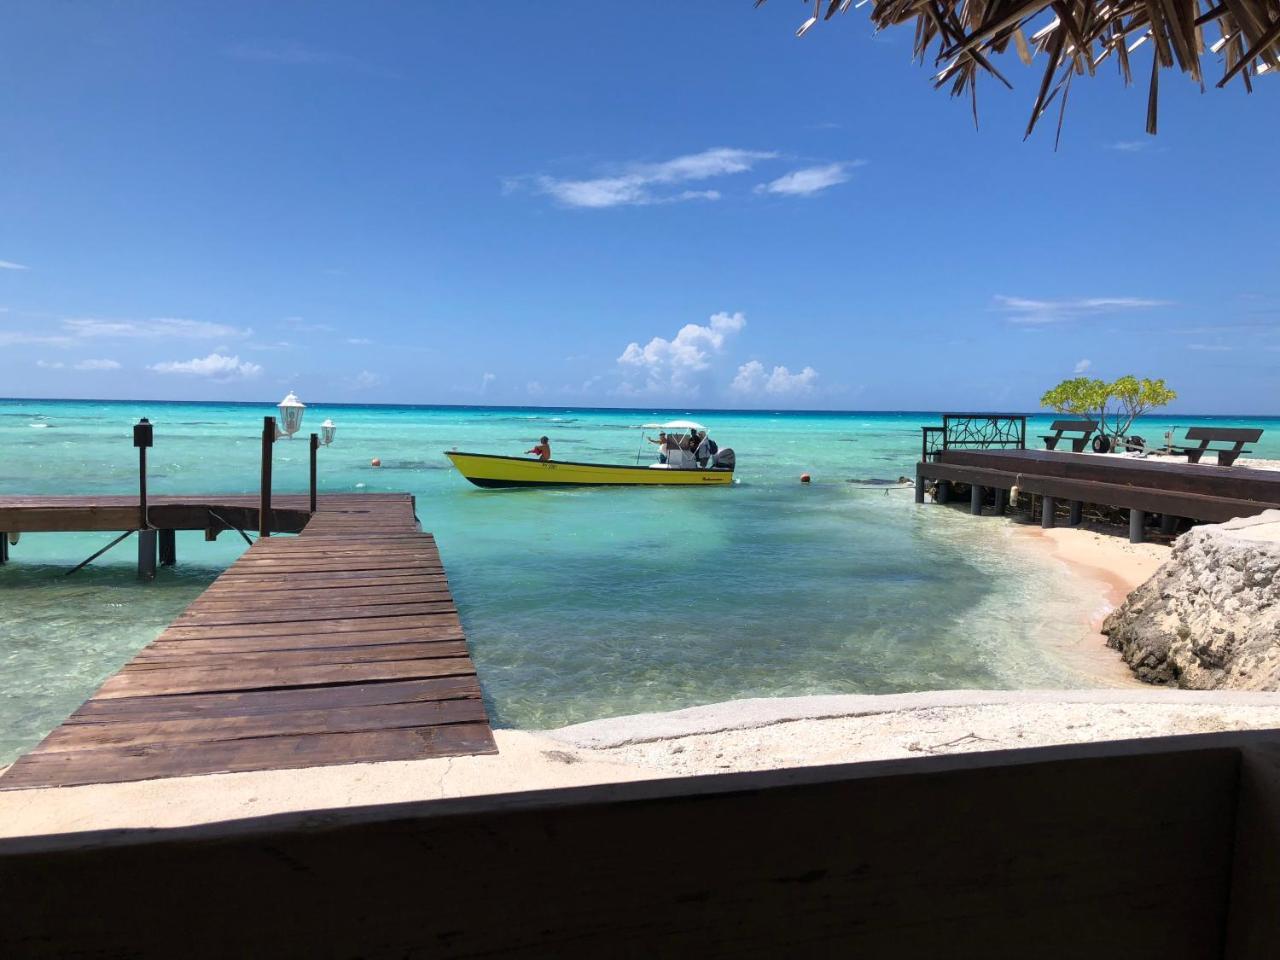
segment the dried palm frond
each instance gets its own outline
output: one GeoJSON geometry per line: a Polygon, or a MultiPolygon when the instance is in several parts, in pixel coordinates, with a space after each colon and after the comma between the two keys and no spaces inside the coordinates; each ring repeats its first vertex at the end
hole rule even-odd
{"type": "MultiPolygon", "coordinates": [[[[1146,128],[1151,135],[1157,132],[1158,78],[1162,69],[1177,67],[1203,86],[1201,60],[1206,54],[1203,28],[1214,23],[1220,36],[1206,51],[1222,58],[1224,73],[1216,85],[1220,88],[1237,76],[1250,92],[1254,76],[1280,69],[1280,0],[1223,0],[1202,13],[1200,0],[861,0],[872,4],[871,18],[878,30],[915,21],[914,56],[923,63],[931,57],[937,69],[934,86],[949,84],[953,95],[970,94],[976,118],[976,83],[980,70],[1011,86],[991,63],[991,56],[1005,54],[1011,42],[1025,64],[1040,54],[1046,65],[1026,131],[1028,137],[1055,98],[1061,95],[1058,124],[1059,135],[1067,92],[1073,75],[1092,75],[1098,66],[1113,55],[1125,84],[1132,83],[1130,54],[1150,40],[1152,57],[1146,128]]],[[[820,19],[849,11],[852,0],[827,0],[826,11],[821,11],[823,0],[803,0],[813,13],[799,33],[803,34],[820,19]]]]}

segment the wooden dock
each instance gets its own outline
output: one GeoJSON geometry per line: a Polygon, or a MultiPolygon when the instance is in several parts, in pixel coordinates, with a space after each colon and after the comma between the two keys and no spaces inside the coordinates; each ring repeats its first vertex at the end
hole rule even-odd
{"type": "MultiPolygon", "coordinates": [[[[299,529],[300,536],[263,539],[255,543],[158,637],[101,687],[80,709],[0,777],[0,789],[22,789],[372,761],[405,760],[496,752],[473,664],[433,537],[419,531],[411,495],[322,495],[315,515],[308,514],[306,497],[277,497],[273,503],[277,529],[299,529]]],[[[127,530],[138,518],[138,501],[127,498],[0,498],[0,530],[127,530]]],[[[150,523],[179,529],[218,529],[228,522],[256,527],[257,497],[154,497],[149,508],[150,523]]]]}
{"type": "Polygon", "coordinates": [[[1164,532],[1173,533],[1181,520],[1220,522],[1236,517],[1256,515],[1267,509],[1280,508],[1280,472],[1247,468],[1144,460],[1124,457],[1019,449],[945,449],[917,464],[916,500],[922,503],[927,479],[936,481],[939,501],[949,500],[954,484],[968,487],[971,510],[977,514],[988,508],[1003,514],[1012,487],[1041,501],[1042,525],[1055,525],[1058,505],[1066,503],[1070,522],[1079,523],[1084,503],[1129,510],[1131,540],[1141,542],[1147,522],[1158,515],[1164,532]]]}

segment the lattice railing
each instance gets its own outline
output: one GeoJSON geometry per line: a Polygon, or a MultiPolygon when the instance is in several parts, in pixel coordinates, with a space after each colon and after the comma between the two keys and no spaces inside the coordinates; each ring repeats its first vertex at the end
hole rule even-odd
{"type": "Polygon", "coordinates": [[[1020,415],[977,413],[949,413],[943,415],[943,426],[922,427],[922,459],[928,461],[947,449],[958,448],[979,449],[1000,448],[1026,449],[1026,416],[1020,415]]]}

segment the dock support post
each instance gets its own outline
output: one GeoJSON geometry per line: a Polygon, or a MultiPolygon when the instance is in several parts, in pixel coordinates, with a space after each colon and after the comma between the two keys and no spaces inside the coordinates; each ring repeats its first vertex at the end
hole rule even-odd
{"type": "Polygon", "coordinates": [[[159,534],[159,563],[164,566],[176,566],[176,531],[172,529],[160,529],[159,534]]]}
{"type": "Polygon", "coordinates": [[[138,534],[138,579],[145,581],[154,580],[156,573],[157,535],[158,531],[154,529],[139,529],[138,534]]]}
{"type": "Polygon", "coordinates": [[[994,494],[995,500],[994,511],[997,516],[1002,516],[1006,514],[1008,502],[1008,492],[1001,488],[994,488],[994,494]]]}
{"type": "Polygon", "coordinates": [[[259,516],[260,523],[259,538],[266,538],[270,536],[271,488],[272,478],[272,448],[275,437],[275,419],[271,416],[265,416],[261,444],[261,478],[259,516]]]}
{"type": "Polygon", "coordinates": [[[935,498],[937,503],[943,504],[950,503],[951,485],[950,481],[942,480],[938,480],[936,484],[936,491],[935,498]]]}
{"type": "Polygon", "coordinates": [[[1054,515],[1056,506],[1054,498],[1045,495],[1042,499],[1042,528],[1046,529],[1053,528],[1055,524],[1055,519],[1054,515]]]}
{"type": "Polygon", "coordinates": [[[310,513],[315,514],[317,510],[317,453],[319,445],[319,436],[315,433],[311,433],[309,442],[310,450],[310,513]]]}
{"type": "Polygon", "coordinates": [[[8,561],[9,557],[9,551],[8,534],[0,530],[0,566],[8,561]]]}
{"type": "Polygon", "coordinates": [[[1077,500],[1073,500],[1069,502],[1070,511],[1069,516],[1069,524],[1072,526],[1077,526],[1081,524],[1082,520],[1082,511],[1083,505],[1082,501],[1077,500]]]}
{"type": "Polygon", "coordinates": [[[1136,544],[1144,542],[1144,528],[1146,516],[1144,511],[1136,509],[1131,509],[1129,513],[1129,519],[1130,533],[1129,538],[1131,543],[1136,544]]]}
{"type": "Polygon", "coordinates": [[[915,503],[920,504],[924,504],[925,492],[925,479],[922,474],[917,471],[915,479],[915,486],[914,493],[915,503]]]}
{"type": "Polygon", "coordinates": [[[1168,514],[1162,514],[1159,527],[1161,534],[1168,535],[1172,535],[1176,532],[1178,523],[1178,517],[1168,514]]]}
{"type": "Polygon", "coordinates": [[[970,509],[971,514],[975,516],[981,516],[982,512],[984,493],[984,488],[976,483],[971,486],[970,509]]]}

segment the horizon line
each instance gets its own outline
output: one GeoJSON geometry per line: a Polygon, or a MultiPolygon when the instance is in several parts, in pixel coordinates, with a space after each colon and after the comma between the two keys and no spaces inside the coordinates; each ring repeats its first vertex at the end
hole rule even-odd
{"type": "MultiPolygon", "coordinates": [[[[414,403],[313,401],[305,403],[307,407],[316,406],[366,408],[574,411],[592,411],[669,413],[756,414],[774,415],[827,414],[857,415],[862,414],[890,414],[917,415],[972,414],[1034,417],[1060,415],[1056,411],[1041,409],[1035,411],[954,409],[832,408],[749,408],[681,406],[628,407],[624,406],[589,405],[579,406],[567,405],[414,403]]],[[[279,401],[235,400],[173,400],[116,398],[32,397],[0,397],[0,403],[15,402],[94,403],[141,405],[151,403],[193,405],[214,405],[277,408],[279,401]]],[[[1280,419],[1280,414],[1238,413],[1177,413],[1172,415],[1189,418],[1280,419]]],[[[1160,412],[1144,413],[1139,419],[1159,417],[1160,412]]]]}

